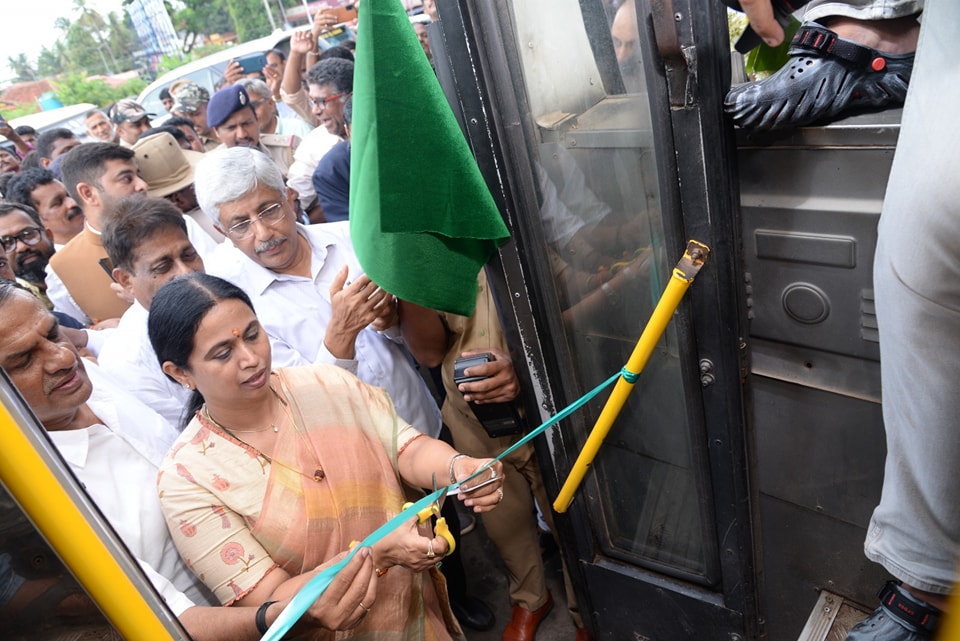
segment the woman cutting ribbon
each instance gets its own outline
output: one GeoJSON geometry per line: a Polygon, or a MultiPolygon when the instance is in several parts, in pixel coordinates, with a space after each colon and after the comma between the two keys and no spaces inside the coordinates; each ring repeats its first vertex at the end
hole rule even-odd
{"type": "MultiPolygon", "coordinates": [[[[167,376],[195,392],[192,418],[168,454],[158,478],[161,503],[174,540],[186,562],[224,604],[268,608],[271,602],[291,596],[313,576],[313,568],[349,548],[402,510],[405,488],[431,487],[435,479],[461,482],[491,461],[461,456],[445,443],[424,436],[396,415],[388,395],[336,367],[320,365],[271,371],[270,343],[243,291],[223,280],[200,273],[167,283],[152,301],[149,322],[150,340],[167,376]]],[[[349,632],[318,631],[310,636],[315,639],[449,639],[462,634],[447,604],[446,589],[435,563],[447,552],[447,541],[413,519],[371,547],[377,574],[377,603],[361,603],[349,632]]],[[[493,509],[502,498],[502,466],[497,462],[461,488],[460,498],[477,513],[493,509]]]]}

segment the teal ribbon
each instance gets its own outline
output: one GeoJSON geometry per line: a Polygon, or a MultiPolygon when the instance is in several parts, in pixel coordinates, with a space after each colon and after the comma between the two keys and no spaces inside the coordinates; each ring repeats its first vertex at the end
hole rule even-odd
{"type": "Polygon", "coordinates": [[[438,500],[445,491],[451,494],[456,493],[461,485],[475,478],[491,467],[494,462],[501,460],[583,406],[622,376],[630,382],[635,382],[638,375],[628,371],[624,368],[543,423],[463,481],[438,489],[419,500],[378,528],[357,545],[353,547],[345,558],[322,571],[305,585],[294,597],[266,632],[260,641],[280,641],[283,637],[318,598],[323,594],[339,571],[345,566],[362,547],[371,547],[402,525],[417,517],[418,513],[438,500]],[[627,375],[633,375],[634,381],[630,380],[627,375]]]}

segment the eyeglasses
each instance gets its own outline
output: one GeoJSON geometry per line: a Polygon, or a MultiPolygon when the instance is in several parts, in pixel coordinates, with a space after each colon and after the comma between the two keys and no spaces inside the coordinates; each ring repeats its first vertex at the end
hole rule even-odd
{"type": "Polygon", "coordinates": [[[16,247],[18,241],[22,241],[26,246],[36,246],[41,240],[41,229],[37,227],[29,227],[16,234],[0,237],[0,245],[5,252],[13,251],[16,247]]]}
{"type": "Polygon", "coordinates": [[[284,212],[282,204],[278,202],[270,205],[258,213],[252,218],[235,224],[227,229],[227,235],[236,240],[242,240],[248,238],[252,233],[252,227],[253,223],[259,221],[268,226],[273,226],[284,218],[284,212]]]}
{"type": "Polygon", "coordinates": [[[325,109],[326,105],[331,102],[339,99],[343,97],[351,94],[353,92],[341,92],[325,98],[310,98],[311,103],[318,108],[325,109]]]}

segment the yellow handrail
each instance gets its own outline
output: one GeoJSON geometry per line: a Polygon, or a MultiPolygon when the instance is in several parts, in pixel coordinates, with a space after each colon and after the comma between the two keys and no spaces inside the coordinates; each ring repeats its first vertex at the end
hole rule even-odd
{"type": "Polygon", "coordinates": [[[622,376],[617,382],[552,507],[559,513],[566,511],[602,444],[620,413],[635,384],[635,378],[645,366],[679,304],[710,251],[708,247],[696,241],[690,241],[682,259],[674,269],[669,282],[640,337],[625,367],[632,381],[622,376]]]}
{"type": "Polygon", "coordinates": [[[0,480],[85,589],[117,631],[128,641],[162,641],[174,638],[145,600],[83,515],[5,405],[0,402],[0,480]]]}

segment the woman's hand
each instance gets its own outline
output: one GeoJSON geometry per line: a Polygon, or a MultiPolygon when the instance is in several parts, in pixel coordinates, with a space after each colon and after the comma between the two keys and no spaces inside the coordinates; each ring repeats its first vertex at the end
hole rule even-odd
{"type": "MultiPolygon", "coordinates": [[[[346,630],[357,626],[363,619],[376,600],[377,586],[372,550],[363,547],[354,557],[334,578],[327,589],[309,608],[302,618],[308,624],[330,630],[346,630]]],[[[335,562],[339,562],[347,553],[345,552],[320,566],[325,567],[335,562]]]]}
{"type": "MultiPolygon", "coordinates": [[[[495,508],[503,498],[503,467],[501,462],[495,460],[486,471],[481,472],[479,476],[460,486],[458,496],[465,506],[470,507],[477,513],[487,512],[495,508]]],[[[491,463],[492,459],[479,459],[463,456],[453,460],[452,469],[454,476],[459,483],[469,478],[481,468],[491,463]]]]}
{"type": "Polygon", "coordinates": [[[448,551],[448,543],[444,538],[434,535],[430,522],[419,525],[415,516],[407,524],[399,527],[374,546],[377,568],[386,569],[393,566],[400,566],[415,572],[423,572],[441,561],[448,551]]]}

